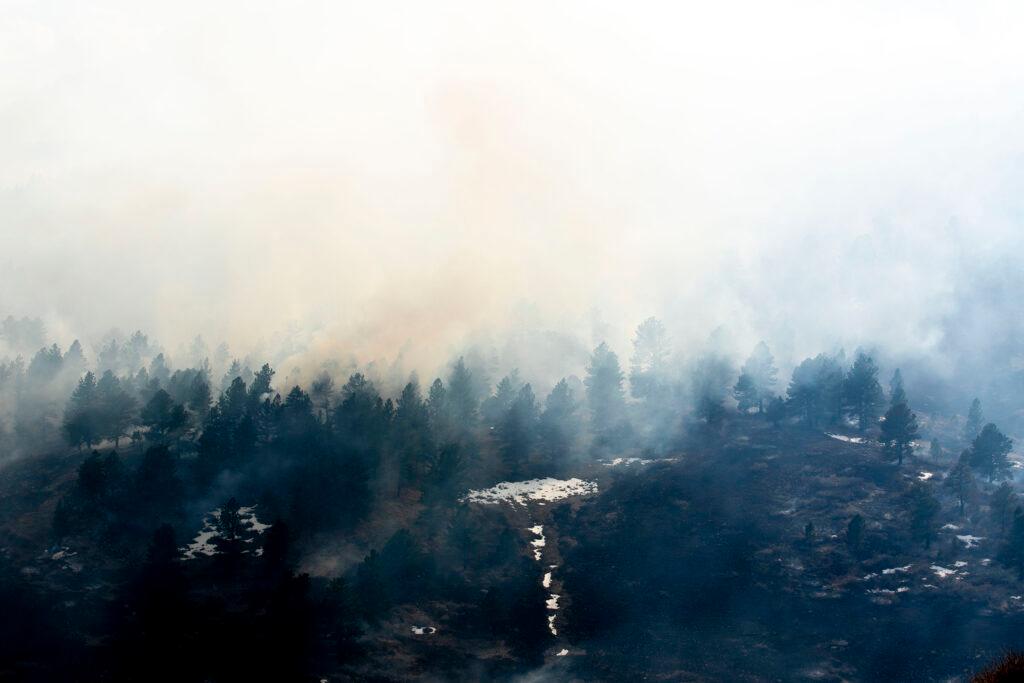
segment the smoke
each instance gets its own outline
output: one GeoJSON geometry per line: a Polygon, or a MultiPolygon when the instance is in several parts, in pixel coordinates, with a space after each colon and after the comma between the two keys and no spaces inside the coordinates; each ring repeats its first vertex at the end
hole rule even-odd
{"type": "MultiPolygon", "coordinates": [[[[97,339],[112,327],[146,330],[172,351],[201,333],[210,341],[228,340],[237,356],[263,351],[305,374],[329,359],[346,359],[432,374],[459,348],[514,337],[567,356],[579,372],[588,348],[604,337],[622,354],[636,324],[651,314],[664,318],[679,349],[696,349],[716,327],[739,353],[766,337],[784,360],[843,345],[881,344],[896,354],[935,354],[938,363],[976,338],[947,334],[966,309],[988,306],[992,315],[970,318],[1001,324],[1016,304],[973,286],[983,274],[993,283],[1014,271],[999,255],[1020,253],[1021,44],[1014,30],[1024,10],[1010,3],[977,3],[935,14],[928,5],[787,3],[769,8],[756,3],[694,4],[643,12],[610,3],[518,3],[514,6],[313,3],[183,3],[153,8],[130,2],[12,3],[0,34],[0,314],[41,315],[56,340],[97,339]]],[[[496,364],[523,363],[525,354],[506,346],[496,364]]]]}

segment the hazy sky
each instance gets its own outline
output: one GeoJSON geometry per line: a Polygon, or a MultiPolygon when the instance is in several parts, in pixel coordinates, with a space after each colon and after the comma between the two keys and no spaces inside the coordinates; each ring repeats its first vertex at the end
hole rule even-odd
{"type": "Polygon", "coordinates": [[[41,314],[60,338],[142,327],[171,346],[198,333],[240,345],[293,328],[319,353],[353,352],[362,359],[393,355],[410,340],[425,360],[447,352],[476,329],[514,325],[553,326],[622,343],[638,320],[653,314],[670,320],[677,340],[699,340],[724,322],[744,341],[772,333],[798,352],[832,340],[881,342],[925,349],[938,343],[935,326],[964,278],[1020,249],[1024,7],[1018,3],[795,3],[405,2],[61,2],[0,0],[0,315],[41,314]],[[607,325],[593,332],[596,306],[607,325]]]}

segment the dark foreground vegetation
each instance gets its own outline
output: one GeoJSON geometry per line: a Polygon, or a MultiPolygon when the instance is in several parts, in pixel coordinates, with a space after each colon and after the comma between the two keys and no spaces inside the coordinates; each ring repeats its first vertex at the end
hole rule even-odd
{"type": "MultiPolygon", "coordinates": [[[[604,343],[593,350],[584,377],[555,381],[542,399],[515,371],[493,383],[488,368],[459,357],[446,375],[422,387],[415,378],[385,397],[366,372],[339,376],[329,368],[296,386],[281,385],[272,366],[231,359],[225,346],[211,353],[198,338],[179,367],[141,333],[101,344],[90,360],[78,342],[65,350],[45,342],[34,320],[6,320],[1,328],[8,347],[43,347],[0,364],[0,606],[0,681],[195,681],[492,680],[535,674],[539,680],[966,680],[1011,649],[1024,649],[1024,516],[1018,501],[1012,440],[968,400],[960,417],[939,385],[921,371],[905,386],[900,370],[886,367],[884,385],[871,352],[822,354],[798,363],[786,382],[763,342],[739,368],[713,350],[680,363],[670,359],[663,327],[653,319],[640,325],[627,371],[604,343]],[[567,493],[490,504],[465,494],[497,484],[544,478],[559,480],[567,493]]],[[[977,680],[1000,681],[997,666],[977,680]]]]}

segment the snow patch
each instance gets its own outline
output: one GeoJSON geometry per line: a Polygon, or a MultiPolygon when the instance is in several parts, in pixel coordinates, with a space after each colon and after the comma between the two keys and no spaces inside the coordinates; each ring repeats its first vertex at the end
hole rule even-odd
{"type": "Polygon", "coordinates": [[[436,633],[437,629],[432,626],[412,626],[411,629],[412,633],[416,635],[432,635],[436,633]]]}
{"type": "Polygon", "coordinates": [[[849,443],[860,444],[866,443],[866,439],[859,437],[854,437],[826,432],[825,434],[830,438],[849,443]]]}
{"type": "Polygon", "coordinates": [[[560,657],[564,656],[567,656],[569,653],[568,649],[562,649],[555,655],[560,657]]]}
{"type": "Polygon", "coordinates": [[[555,501],[574,496],[592,495],[598,492],[598,485],[594,482],[590,482],[575,478],[564,480],[544,478],[515,482],[501,482],[487,489],[471,490],[460,500],[467,502],[486,504],[510,503],[524,505],[532,501],[555,501]]]}
{"type": "MultiPolygon", "coordinates": [[[[201,555],[206,556],[213,556],[218,552],[213,540],[221,536],[217,525],[221,512],[219,508],[208,513],[204,519],[203,526],[191,543],[182,550],[182,557],[186,560],[195,559],[201,555]]],[[[255,513],[255,506],[239,507],[238,513],[240,522],[244,531],[254,535],[262,535],[271,525],[260,522],[255,513]]],[[[253,543],[255,536],[243,540],[247,543],[253,543]]],[[[258,548],[254,554],[262,556],[262,548],[258,548]]]]}
{"type": "Polygon", "coordinates": [[[559,610],[558,602],[560,595],[556,594],[550,594],[546,602],[547,609],[552,610],[559,610]]]}
{"type": "Polygon", "coordinates": [[[933,477],[935,473],[925,471],[921,471],[917,477],[920,481],[927,481],[933,477]]]}
{"type": "Polygon", "coordinates": [[[545,572],[542,582],[542,587],[546,589],[550,588],[552,580],[552,572],[545,572]]]}
{"type": "Polygon", "coordinates": [[[979,537],[967,534],[968,535],[956,535],[957,539],[963,543],[966,549],[970,549],[976,547],[981,540],[984,540],[984,537],[979,537]]]}
{"type": "Polygon", "coordinates": [[[957,569],[951,569],[947,568],[937,565],[932,565],[930,568],[937,577],[943,579],[953,576],[957,574],[957,569]]]}

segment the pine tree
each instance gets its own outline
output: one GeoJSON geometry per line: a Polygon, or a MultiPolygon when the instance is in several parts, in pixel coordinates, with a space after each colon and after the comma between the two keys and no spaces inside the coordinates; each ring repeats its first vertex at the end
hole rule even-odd
{"type": "Polygon", "coordinates": [[[119,443],[119,439],[125,434],[133,419],[136,405],[134,399],[122,388],[119,380],[111,371],[107,369],[97,384],[96,392],[99,415],[101,433],[104,438],[114,439],[116,447],[119,443]]]}
{"type": "Polygon", "coordinates": [[[587,368],[587,375],[584,381],[587,403],[590,412],[591,424],[599,445],[604,446],[611,445],[623,419],[625,407],[622,383],[624,378],[616,354],[610,350],[606,343],[602,342],[593,352],[587,368]]]}
{"type": "Polygon", "coordinates": [[[777,396],[770,399],[765,414],[766,418],[777,428],[786,416],[786,404],[784,398],[777,396]]]}
{"type": "Polygon", "coordinates": [[[555,386],[546,399],[544,409],[540,416],[538,430],[543,450],[551,463],[560,464],[568,458],[578,435],[577,403],[567,382],[563,377],[555,386]]]}
{"type": "Polygon", "coordinates": [[[742,413],[746,413],[752,408],[760,405],[761,396],[751,375],[745,372],[742,372],[733,388],[733,396],[737,403],[738,410],[742,413]]]}
{"type": "Polygon", "coordinates": [[[898,404],[907,402],[907,397],[904,389],[901,371],[897,367],[890,381],[890,407],[898,404]]]}
{"type": "Polygon", "coordinates": [[[774,364],[774,359],[766,343],[762,340],[755,347],[741,369],[741,376],[746,375],[750,380],[759,414],[763,412],[766,401],[774,397],[774,390],[777,380],[777,369],[774,364]]]}
{"type": "Polygon", "coordinates": [[[845,401],[848,408],[858,418],[858,427],[862,431],[878,420],[880,407],[884,404],[884,397],[881,386],[878,381],[878,368],[871,357],[863,353],[858,353],[853,365],[846,376],[844,386],[845,401]]]}
{"type": "Polygon", "coordinates": [[[82,378],[73,392],[66,407],[63,423],[63,430],[69,443],[80,448],[83,443],[88,447],[102,438],[102,428],[97,397],[97,385],[95,376],[92,372],[88,372],[82,378]]]}
{"type": "Polygon", "coordinates": [[[1018,576],[1018,580],[1024,580],[1024,511],[1018,505],[1013,512],[1013,520],[1009,536],[1000,553],[999,558],[1001,562],[1011,568],[1016,569],[1018,576]]]}
{"type": "Polygon", "coordinates": [[[929,548],[935,534],[936,519],[941,506],[932,493],[929,485],[925,482],[914,482],[909,493],[910,528],[914,538],[923,542],[925,549],[929,548]]]}
{"type": "Polygon", "coordinates": [[[964,441],[969,444],[973,442],[980,433],[985,423],[979,398],[974,398],[970,406],[963,432],[964,441]]]}
{"type": "Polygon", "coordinates": [[[886,413],[882,428],[880,439],[886,453],[893,459],[897,460],[897,465],[902,465],[904,457],[911,453],[913,441],[920,437],[916,416],[907,405],[905,401],[893,403],[886,413]]]}
{"type": "Polygon", "coordinates": [[[518,478],[526,468],[536,436],[538,413],[534,394],[530,385],[526,384],[519,391],[496,430],[502,456],[509,477],[518,478]]]}
{"type": "Polygon", "coordinates": [[[1007,457],[1012,449],[1012,440],[1004,435],[993,423],[987,423],[974,440],[970,448],[970,462],[971,466],[983,473],[991,481],[1008,477],[1011,469],[1010,463],[1007,457]]]}
{"type": "Polygon", "coordinates": [[[846,535],[846,542],[849,548],[855,552],[859,550],[862,542],[864,527],[865,526],[863,517],[858,513],[851,518],[847,526],[846,535]]]}
{"type": "Polygon", "coordinates": [[[652,317],[643,321],[636,330],[633,342],[633,354],[630,360],[630,392],[636,399],[652,399],[661,396],[669,351],[666,331],[663,323],[652,317]]]}
{"type": "Polygon", "coordinates": [[[464,360],[461,356],[454,365],[448,384],[448,402],[455,425],[460,431],[469,431],[476,423],[478,404],[479,403],[474,384],[472,374],[466,365],[464,360]]]}
{"type": "Polygon", "coordinates": [[[1010,511],[1014,509],[1018,503],[1018,497],[1012,485],[1004,481],[995,489],[990,498],[990,509],[993,519],[999,524],[1000,530],[1000,535],[1004,535],[1006,528],[1006,524],[1010,511]]]}
{"type": "Polygon", "coordinates": [[[969,451],[964,451],[961,455],[957,464],[951,469],[943,483],[945,487],[949,488],[957,498],[960,515],[964,515],[966,502],[975,496],[977,489],[969,463],[969,451]]]}

